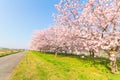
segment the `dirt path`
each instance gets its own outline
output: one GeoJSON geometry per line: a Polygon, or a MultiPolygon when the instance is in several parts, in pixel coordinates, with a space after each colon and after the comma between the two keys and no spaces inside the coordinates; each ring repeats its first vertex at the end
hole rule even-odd
{"type": "Polygon", "coordinates": [[[14,69],[20,61],[24,55],[26,53],[24,52],[20,52],[22,53],[13,54],[8,56],[2,57],[0,59],[0,80],[7,80],[8,78],[11,74],[14,69]]]}

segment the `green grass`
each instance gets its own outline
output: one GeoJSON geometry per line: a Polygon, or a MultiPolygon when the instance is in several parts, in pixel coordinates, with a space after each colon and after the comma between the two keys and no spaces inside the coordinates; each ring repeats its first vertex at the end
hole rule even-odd
{"type": "MultiPolygon", "coordinates": [[[[94,58],[87,57],[83,59],[79,56],[71,55],[59,55],[56,57],[55,58],[54,54],[45,54],[38,52],[33,52],[31,51],[26,54],[21,62],[14,71],[11,77],[10,76],[10,80],[120,80],[120,73],[116,74],[112,74],[110,71],[109,64],[109,60],[104,58],[94,58]]],[[[120,72],[120,61],[118,61],[118,66],[120,72]]]]}

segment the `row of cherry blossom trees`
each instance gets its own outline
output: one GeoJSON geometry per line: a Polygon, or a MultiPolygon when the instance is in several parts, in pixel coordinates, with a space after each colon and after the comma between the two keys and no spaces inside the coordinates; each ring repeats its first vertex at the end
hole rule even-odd
{"type": "Polygon", "coordinates": [[[120,46],[120,0],[89,0],[85,2],[83,2],[79,0],[60,0],[60,3],[55,5],[56,9],[58,10],[58,14],[55,14],[54,16],[56,24],[57,23],[56,27],[50,27],[50,28],[45,30],[35,31],[34,35],[31,41],[30,49],[40,51],[51,51],[56,53],[56,56],[58,52],[65,53],[71,53],[75,52],[75,54],[78,54],[78,52],[83,51],[88,51],[94,55],[94,53],[103,50],[107,52],[110,58],[111,62],[110,61],[111,66],[111,70],[113,73],[118,72],[117,68],[116,59],[116,55],[120,46]]]}

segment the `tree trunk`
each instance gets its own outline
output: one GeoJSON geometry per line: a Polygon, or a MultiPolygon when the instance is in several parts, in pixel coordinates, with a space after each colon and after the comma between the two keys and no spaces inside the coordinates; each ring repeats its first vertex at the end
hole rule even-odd
{"type": "Polygon", "coordinates": [[[90,53],[90,57],[94,57],[94,52],[95,51],[91,50],[88,52],[90,53]]]}
{"type": "Polygon", "coordinates": [[[92,57],[95,57],[94,51],[92,51],[92,57]]]}
{"type": "Polygon", "coordinates": [[[55,56],[56,58],[58,53],[56,52],[55,52],[55,56]]]}
{"type": "Polygon", "coordinates": [[[118,52],[114,51],[110,51],[110,55],[109,53],[110,59],[110,64],[111,72],[113,73],[117,73],[118,71],[118,69],[116,61],[116,53],[118,52]]]}
{"type": "Polygon", "coordinates": [[[91,51],[89,51],[90,55],[90,58],[92,56],[91,51]]]}

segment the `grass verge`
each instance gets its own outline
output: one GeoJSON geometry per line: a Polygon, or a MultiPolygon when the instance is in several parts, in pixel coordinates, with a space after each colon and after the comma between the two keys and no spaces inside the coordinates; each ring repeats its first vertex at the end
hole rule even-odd
{"type": "MultiPolygon", "coordinates": [[[[40,52],[33,52],[31,51],[26,54],[21,62],[14,71],[11,77],[10,76],[10,80],[120,80],[120,73],[116,74],[112,74],[110,71],[109,64],[109,60],[104,58],[94,58],[94,59],[89,57],[81,58],[80,56],[70,55],[59,55],[56,57],[55,58],[54,54],[44,54],[40,52]]],[[[118,59],[118,68],[120,72],[120,62],[118,59]]]]}
{"type": "Polygon", "coordinates": [[[11,53],[6,53],[0,54],[0,58],[1,57],[13,54],[17,53],[19,52],[9,52],[11,53]]]}

